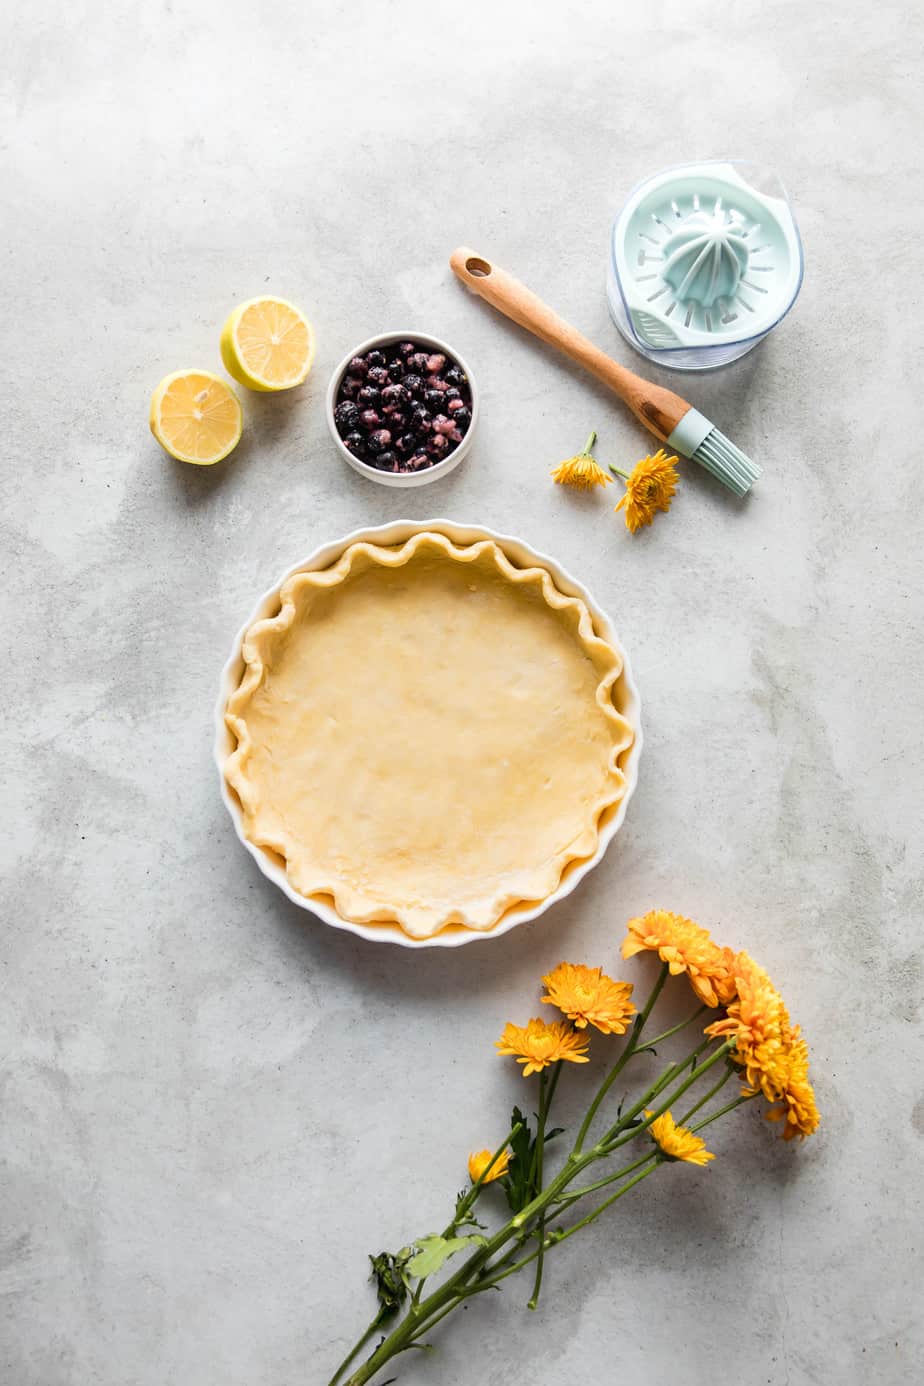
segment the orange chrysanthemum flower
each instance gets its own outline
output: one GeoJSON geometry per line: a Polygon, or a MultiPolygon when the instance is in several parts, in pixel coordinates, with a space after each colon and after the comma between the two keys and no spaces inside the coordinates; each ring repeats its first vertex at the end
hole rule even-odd
{"type": "Polygon", "coordinates": [[[706,1033],[715,1037],[734,1038],[736,1047],[731,1057],[744,1068],[747,1085],[743,1094],[753,1096],[760,1092],[776,1106],[769,1114],[770,1120],[784,1120],[783,1137],[787,1139],[809,1135],[816,1130],[820,1120],[808,1074],[808,1049],[797,1026],[792,1027],[785,1003],[765,972],[743,951],[734,960],[734,974],[737,996],[729,1005],[727,1016],[707,1028],[706,1033]]]}
{"type": "Polygon", "coordinates": [[[468,1169],[473,1184],[479,1182],[486,1184],[503,1177],[507,1174],[511,1157],[510,1152],[506,1150],[491,1164],[493,1152],[487,1149],[471,1153],[468,1160],[468,1169]]]}
{"type": "Polygon", "coordinates": [[[582,491],[591,490],[597,486],[604,487],[611,484],[611,479],[593,457],[591,451],[596,440],[596,432],[591,432],[584,449],[581,453],[562,462],[550,474],[553,480],[558,484],[570,486],[582,491]]]}
{"type": "Polygon", "coordinates": [[[658,511],[668,512],[680,478],[674,465],[678,459],[676,455],[668,456],[662,448],[655,455],[646,457],[637,463],[630,474],[612,467],[626,482],[626,492],[615,508],[617,512],[625,507],[626,525],[632,532],[651,524],[658,511]]]}
{"type": "MultiPolygon", "coordinates": [[[[668,1158],[703,1166],[716,1157],[706,1149],[705,1141],[684,1126],[676,1124],[669,1111],[652,1121],[648,1129],[650,1135],[668,1158]]],[[[651,1111],[646,1111],[646,1117],[651,1117],[651,1111]]]]}
{"type": "Polygon", "coordinates": [[[588,1023],[604,1034],[623,1034],[636,1010],[630,999],[633,988],[632,984],[614,980],[604,974],[601,967],[593,968],[563,962],[542,980],[549,994],[542,998],[542,1003],[554,1005],[566,1015],[578,1029],[585,1029],[588,1023]]]}
{"type": "Polygon", "coordinates": [[[499,1054],[516,1056],[518,1062],[524,1065],[523,1076],[528,1076],[562,1060],[578,1063],[588,1063],[586,1053],[590,1042],[562,1020],[548,1024],[540,1018],[531,1018],[526,1027],[521,1027],[508,1023],[496,1044],[499,1054]]]}
{"type": "Polygon", "coordinates": [[[628,934],[622,945],[622,957],[628,958],[644,950],[657,952],[662,961],[668,963],[672,975],[686,973],[694,991],[703,1003],[710,1007],[728,1004],[736,994],[733,970],[735,955],[730,948],[720,946],[713,941],[709,932],[691,920],[664,910],[652,910],[642,917],[630,920],[627,926],[628,934]]]}

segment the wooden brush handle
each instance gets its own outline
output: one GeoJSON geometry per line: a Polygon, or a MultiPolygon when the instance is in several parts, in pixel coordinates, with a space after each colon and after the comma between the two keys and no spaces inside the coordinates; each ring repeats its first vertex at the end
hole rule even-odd
{"type": "Polygon", "coordinates": [[[534,335],[553,346],[584,367],[614,391],[628,406],[643,425],[661,441],[665,441],[692,406],[672,392],[643,379],[614,361],[559,316],[540,299],[510,274],[466,247],[459,247],[450,258],[450,266],[464,284],[503,314],[534,335]]]}

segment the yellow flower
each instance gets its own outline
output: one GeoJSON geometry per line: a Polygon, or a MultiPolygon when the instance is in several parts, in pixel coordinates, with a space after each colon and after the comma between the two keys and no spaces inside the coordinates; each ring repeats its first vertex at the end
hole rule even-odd
{"type": "Polygon", "coordinates": [[[611,483],[611,479],[590,454],[596,440],[596,433],[592,431],[581,453],[564,461],[550,473],[555,483],[571,486],[580,490],[590,490],[597,486],[605,487],[611,483]]]}
{"type": "Polygon", "coordinates": [[[720,946],[713,941],[708,931],[691,920],[665,910],[652,910],[642,917],[630,920],[627,926],[628,934],[622,945],[622,956],[626,959],[644,950],[657,952],[662,961],[668,963],[672,975],[686,973],[696,995],[709,1007],[727,1005],[735,995],[733,968],[735,956],[730,948],[720,946]]]}
{"type": "Polygon", "coordinates": [[[651,524],[657,511],[668,511],[679,480],[678,474],[674,466],[678,459],[676,455],[668,457],[662,448],[653,456],[647,456],[636,464],[631,473],[627,474],[619,469],[611,468],[625,479],[627,490],[615,508],[617,512],[625,506],[626,525],[632,532],[651,524]]]}
{"type": "Polygon", "coordinates": [[[562,1020],[547,1024],[540,1018],[531,1018],[526,1027],[521,1027],[508,1023],[496,1044],[499,1054],[516,1056],[518,1062],[524,1064],[523,1077],[538,1072],[561,1060],[579,1063],[589,1062],[585,1055],[590,1042],[562,1020]]]}
{"type": "Polygon", "coordinates": [[[510,1152],[506,1150],[497,1158],[488,1170],[493,1152],[486,1149],[481,1151],[471,1153],[468,1160],[468,1169],[473,1184],[479,1181],[486,1184],[503,1177],[507,1174],[511,1157],[510,1152]]]}
{"type": "MultiPolygon", "coordinates": [[[[653,1121],[647,1129],[650,1135],[668,1158],[683,1161],[703,1167],[716,1156],[705,1147],[705,1141],[687,1128],[674,1122],[671,1113],[667,1111],[653,1121]]],[[[645,1112],[646,1117],[651,1117],[651,1110],[645,1112]]]]}
{"type": "Polygon", "coordinates": [[[769,1114],[770,1120],[784,1120],[783,1137],[787,1139],[809,1135],[816,1130],[820,1120],[808,1074],[808,1049],[797,1025],[792,1027],[784,1001],[766,973],[743,951],[734,960],[734,974],[737,996],[728,1007],[728,1015],[707,1028],[706,1033],[715,1037],[734,1038],[736,1046],[731,1057],[744,1068],[747,1085],[743,1091],[749,1097],[761,1092],[771,1103],[778,1104],[769,1114]]]}
{"type": "Polygon", "coordinates": [[[585,1029],[588,1023],[604,1034],[623,1034],[636,1010],[630,999],[633,984],[615,981],[603,973],[600,967],[594,968],[562,962],[555,970],[542,979],[548,991],[541,1002],[554,1005],[566,1015],[578,1029],[585,1029]]]}

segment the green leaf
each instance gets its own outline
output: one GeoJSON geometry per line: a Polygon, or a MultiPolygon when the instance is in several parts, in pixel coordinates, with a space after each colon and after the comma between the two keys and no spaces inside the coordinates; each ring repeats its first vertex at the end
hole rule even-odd
{"type": "Polygon", "coordinates": [[[487,1245],[486,1239],[477,1233],[469,1236],[445,1238],[439,1235],[428,1235],[417,1240],[417,1254],[407,1263],[409,1272],[420,1279],[424,1279],[436,1273],[447,1259],[468,1245],[475,1244],[487,1245]]]}

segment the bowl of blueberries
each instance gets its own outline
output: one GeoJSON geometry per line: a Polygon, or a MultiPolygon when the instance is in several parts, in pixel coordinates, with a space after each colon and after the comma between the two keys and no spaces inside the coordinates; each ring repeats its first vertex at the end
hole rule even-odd
{"type": "Polygon", "coordinates": [[[421,486],[442,477],[459,465],[469,450],[478,413],[478,396],[467,366],[456,351],[432,335],[409,331],[385,333],[365,341],[348,354],[333,373],[327,393],[327,416],[331,433],[344,460],[359,473],[383,485],[398,487],[421,486]]]}

